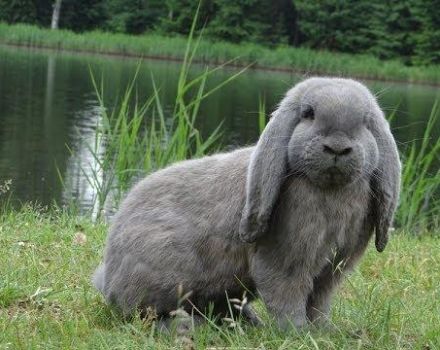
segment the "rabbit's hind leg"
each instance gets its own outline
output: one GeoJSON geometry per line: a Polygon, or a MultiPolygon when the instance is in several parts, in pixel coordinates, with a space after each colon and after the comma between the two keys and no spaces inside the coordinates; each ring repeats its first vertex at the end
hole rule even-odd
{"type": "Polygon", "coordinates": [[[136,310],[146,310],[150,307],[154,309],[157,314],[163,315],[174,309],[174,305],[176,305],[176,298],[172,293],[168,293],[169,286],[162,280],[162,276],[157,271],[153,271],[150,266],[134,255],[126,255],[121,260],[109,261],[107,264],[106,276],[108,279],[106,282],[105,291],[106,299],[109,304],[117,306],[122,312],[124,316],[128,317],[133,314],[136,310]]]}

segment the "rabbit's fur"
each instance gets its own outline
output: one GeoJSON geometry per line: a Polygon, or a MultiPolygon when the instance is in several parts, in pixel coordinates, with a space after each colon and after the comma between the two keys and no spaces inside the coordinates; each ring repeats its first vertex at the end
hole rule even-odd
{"type": "MultiPolygon", "coordinates": [[[[240,298],[246,288],[253,295],[259,295],[282,328],[292,324],[300,328],[308,322],[328,318],[331,294],[344,272],[355,264],[364,251],[374,231],[377,250],[382,251],[385,247],[397,202],[400,182],[400,163],[395,142],[382,112],[375,99],[365,86],[353,80],[332,78],[310,78],[298,84],[288,92],[273,115],[256,146],[179,163],[149,175],[130,191],[115,217],[108,239],[103,264],[95,271],[94,282],[109,303],[119,306],[126,315],[138,308],[154,307],[159,315],[165,316],[177,307],[179,290],[191,293],[183,305],[189,312],[194,307],[202,311],[208,310],[209,303],[214,303],[214,314],[226,314],[229,310],[226,295],[230,298],[240,298]]],[[[252,319],[254,314],[247,308],[247,315],[252,319]]]]}

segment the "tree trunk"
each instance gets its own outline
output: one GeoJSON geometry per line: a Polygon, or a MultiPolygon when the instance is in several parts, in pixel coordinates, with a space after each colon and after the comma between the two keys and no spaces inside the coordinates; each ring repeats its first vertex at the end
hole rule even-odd
{"type": "Polygon", "coordinates": [[[51,25],[51,29],[58,29],[58,25],[60,14],[60,12],[62,0],[55,0],[54,4],[53,5],[53,9],[51,25]]]}

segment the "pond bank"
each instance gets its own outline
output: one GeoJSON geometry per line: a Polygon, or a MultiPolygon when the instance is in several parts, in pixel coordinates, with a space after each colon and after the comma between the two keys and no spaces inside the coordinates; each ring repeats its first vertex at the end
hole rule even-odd
{"type": "MultiPolygon", "coordinates": [[[[408,67],[397,61],[382,61],[374,57],[365,55],[354,55],[321,51],[314,51],[306,48],[282,47],[270,48],[250,43],[240,44],[235,44],[224,42],[212,42],[204,38],[199,44],[193,62],[203,63],[226,64],[230,66],[242,67],[249,65],[256,69],[300,73],[308,75],[315,74],[327,74],[341,76],[350,76],[355,78],[399,82],[406,82],[426,84],[440,86],[440,66],[416,67],[408,67]]],[[[186,47],[187,39],[183,37],[167,37],[154,34],[135,36],[113,33],[96,32],[76,33],[65,30],[52,31],[28,25],[7,25],[0,22],[0,44],[88,53],[127,57],[134,57],[165,60],[182,61],[186,47]]]]}

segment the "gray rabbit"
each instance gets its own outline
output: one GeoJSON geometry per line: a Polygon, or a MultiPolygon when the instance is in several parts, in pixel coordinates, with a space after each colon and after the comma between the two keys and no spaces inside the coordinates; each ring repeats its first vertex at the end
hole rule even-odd
{"type": "MultiPolygon", "coordinates": [[[[214,315],[224,316],[229,310],[227,298],[240,298],[246,289],[250,297],[260,296],[282,329],[292,325],[301,328],[309,322],[326,321],[329,315],[331,295],[344,273],[358,261],[374,231],[376,248],[380,252],[384,250],[398,199],[401,168],[396,145],[387,122],[374,97],[365,86],[355,80],[332,78],[309,78],[289,90],[270,120],[256,146],[179,163],[154,173],[138,183],[128,194],[115,217],[107,242],[104,261],[94,274],[94,283],[109,303],[118,306],[127,316],[136,309],[144,310],[151,305],[164,319],[177,307],[179,290],[190,294],[182,306],[189,312],[196,310],[206,312],[212,302],[214,315]]],[[[259,319],[248,304],[242,314],[255,324],[259,319]]]]}

